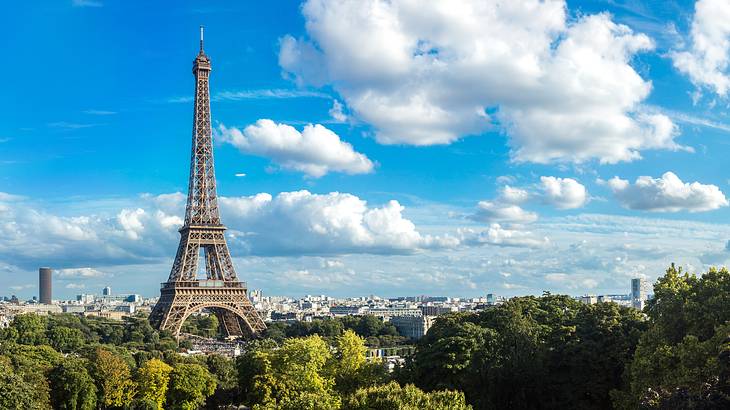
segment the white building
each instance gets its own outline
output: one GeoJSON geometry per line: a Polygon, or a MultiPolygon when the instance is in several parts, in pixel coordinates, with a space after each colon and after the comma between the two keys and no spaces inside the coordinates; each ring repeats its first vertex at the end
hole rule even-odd
{"type": "Polygon", "coordinates": [[[424,336],[433,323],[434,317],[430,316],[418,316],[413,315],[413,316],[391,316],[389,322],[393,324],[401,335],[410,339],[417,340],[424,336]]]}
{"type": "Polygon", "coordinates": [[[631,280],[631,303],[634,308],[642,310],[645,306],[646,302],[650,297],[651,288],[651,284],[645,279],[641,278],[635,278],[631,280]]]}
{"type": "Polygon", "coordinates": [[[374,307],[368,309],[367,313],[376,316],[384,318],[388,317],[403,316],[422,316],[422,312],[419,308],[411,307],[374,307]]]}
{"type": "Polygon", "coordinates": [[[334,316],[360,315],[364,314],[367,310],[367,308],[362,306],[352,306],[341,305],[337,306],[331,306],[328,311],[334,316]]]}

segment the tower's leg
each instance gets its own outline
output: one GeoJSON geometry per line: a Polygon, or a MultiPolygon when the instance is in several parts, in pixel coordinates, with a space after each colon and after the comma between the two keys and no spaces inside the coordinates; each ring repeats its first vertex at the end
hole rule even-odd
{"type": "Polygon", "coordinates": [[[234,313],[230,311],[223,309],[218,308],[213,310],[213,311],[218,319],[220,328],[223,334],[227,336],[233,336],[240,337],[244,335],[244,332],[241,325],[239,317],[234,313]]]}

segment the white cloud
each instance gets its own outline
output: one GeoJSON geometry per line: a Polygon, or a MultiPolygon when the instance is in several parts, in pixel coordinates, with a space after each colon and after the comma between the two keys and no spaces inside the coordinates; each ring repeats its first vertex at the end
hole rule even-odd
{"type": "Polygon", "coordinates": [[[64,279],[79,279],[98,278],[107,276],[105,273],[93,268],[89,267],[83,268],[77,268],[61,269],[57,271],[55,275],[59,278],[64,279]]]}
{"type": "Polygon", "coordinates": [[[550,176],[541,176],[541,187],[543,192],[542,196],[543,200],[559,209],[573,209],[582,207],[588,200],[587,192],[584,186],[574,179],[568,178],[558,178],[550,176]]]}
{"type": "Polygon", "coordinates": [[[343,262],[339,260],[324,259],[322,260],[322,264],[321,266],[325,268],[344,268],[345,266],[343,262]]]}
{"type": "Polygon", "coordinates": [[[726,96],[730,85],[730,77],[728,73],[728,65],[730,61],[730,3],[725,0],[698,0],[695,5],[695,13],[692,20],[690,37],[691,43],[688,49],[684,51],[676,51],[671,54],[674,65],[681,72],[688,76],[691,81],[699,88],[707,88],[721,96],[726,96]]]}
{"type": "MultiPolygon", "coordinates": [[[[380,293],[383,297],[410,294],[443,294],[455,296],[477,296],[489,291],[507,296],[518,294],[539,294],[544,290],[574,294],[593,293],[627,293],[631,277],[657,278],[671,262],[704,270],[709,264],[730,262],[730,253],[725,249],[730,233],[730,224],[696,222],[687,220],[588,214],[565,216],[546,216],[529,225],[485,225],[462,219],[443,219],[447,212],[462,213],[466,210],[439,204],[401,210],[388,203],[373,205],[351,195],[339,193],[321,195],[294,192],[276,195],[263,193],[252,197],[229,198],[234,204],[221,204],[223,219],[228,226],[229,244],[240,277],[253,288],[262,288],[268,295],[319,293],[314,288],[339,297],[380,293]],[[386,223],[375,223],[369,213],[386,208],[386,223]],[[554,274],[567,274],[561,283],[554,274]],[[512,290],[501,287],[508,280],[512,290]]],[[[179,238],[176,225],[164,228],[157,211],[178,217],[184,213],[184,195],[177,193],[124,199],[117,208],[106,201],[98,208],[84,202],[65,209],[53,202],[54,212],[67,215],[84,208],[85,214],[72,217],[53,215],[36,208],[38,202],[5,202],[0,215],[0,288],[25,284],[37,275],[37,266],[49,265],[56,269],[88,267],[104,274],[103,282],[121,291],[157,296],[160,282],[166,279],[179,238]],[[138,217],[143,227],[137,240],[131,240],[116,218],[122,209],[133,211],[140,208],[146,212],[138,217]],[[46,221],[55,218],[80,229],[85,234],[51,234],[46,221]]],[[[96,287],[98,273],[84,270],[70,274],[59,285],[59,294],[71,295],[73,291],[60,289],[69,282],[96,287]]],[[[31,296],[32,290],[17,291],[23,297],[31,296]]]]}
{"type": "Polygon", "coordinates": [[[653,49],[653,43],[646,35],[633,33],[627,26],[615,24],[607,14],[585,15],[568,22],[565,2],[561,0],[536,1],[478,0],[453,3],[398,0],[387,2],[368,0],[354,2],[310,0],[302,8],[306,23],[307,37],[296,39],[288,35],[281,40],[279,63],[300,85],[331,86],[341,95],[353,115],[375,127],[377,141],[386,144],[430,145],[450,143],[463,136],[482,133],[498,122],[508,135],[514,161],[545,162],[582,162],[596,159],[605,163],[635,160],[645,149],[681,149],[674,141],[678,129],[667,116],[660,113],[644,113],[642,105],[652,87],[629,65],[634,54],[653,49]],[[494,109],[493,119],[485,111],[494,109]]]}
{"type": "Polygon", "coordinates": [[[498,201],[480,201],[477,206],[477,210],[475,214],[471,216],[471,219],[489,223],[496,222],[521,224],[530,223],[536,221],[538,217],[536,213],[527,211],[517,205],[506,204],[498,201]]]}
{"type": "Polygon", "coordinates": [[[487,230],[483,230],[479,231],[468,228],[459,230],[460,238],[463,243],[469,245],[489,245],[515,247],[543,247],[549,245],[550,241],[547,237],[540,237],[531,232],[518,229],[509,229],[504,227],[497,223],[492,223],[487,230]]]}
{"type": "Polygon", "coordinates": [[[337,100],[333,100],[333,104],[331,108],[328,112],[332,119],[338,122],[346,122],[348,118],[346,114],[343,111],[343,107],[341,103],[337,100]]]}
{"type": "Polygon", "coordinates": [[[21,200],[25,199],[25,197],[17,195],[15,195],[3,192],[0,192],[0,202],[20,201],[21,200]]]}
{"type": "Polygon", "coordinates": [[[306,125],[301,132],[286,124],[279,124],[267,119],[260,119],[255,124],[247,126],[243,131],[236,128],[227,128],[223,125],[219,126],[218,131],[222,140],[233,145],[243,152],[261,156],[267,157],[284,168],[303,172],[312,177],[320,177],[330,172],[342,172],[350,174],[360,174],[372,172],[375,165],[363,154],[356,152],[350,144],[341,140],[338,135],[321,125],[306,125]]]}
{"type": "Polygon", "coordinates": [[[140,219],[140,218],[145,216],[145,210],[138,208],[134,210],[123,209],[118,215],[117,220],[128,237],[133,240],[137,240],[144,229],[144,226],[140,219]]]}
{"type": "MultiPolygon", "coordinates": [[[[282,192],[274,197],[266,192],[247,197],[219,197],[222,216],[229,229],[228,236],[233,255],[296,255],[307,254],[334,255],[352,253],[407,254],[429,249],[454,248],[460,245],[459,239],[449,234],[430,235],[419,232],[414,223],[403,215],[404,207],[396,201],[389,201],[380,206],[372,206],[356,196],[344,193],[314,194],[307,191],[282,192]]],[[[77,266],[82,263],[89,267],[139,263],[172,259],[179,236],[177,230],[183,223],[185,196],[179,193],[158,195],[145,194],[134,200],[138,207],[120,207],[119,212],[62,217],[39,210],[25,202],[0,202],[0,262],[8,259],[25,268],[42,265],[64,268],[77,266]]],[[[61,276],[90,276],[93,271],[74,269],[61,272],[61,276]]]]}
{"type": "Polygon", "coordinates": [[[524,189],[512,187],[506,184],[500,191],[499,197],[502,202],[510,204],[520,204],[526,202],[529,198],[530,194],[524,189]]]}
{"type": "Polygon", "coordinates": [[[235,226],[238,233],[233,234],[232,240],[255,254],[332,254],[354,252],[393,253],[406,253],[426,248],[454,247],[459,243],[456,238],[447,236],[436,237],[419,233],[413,223],[401,215],[404,208],[396,201],[392,200],[380,207],[368,207],[367,202],[351,194],[333,192],[325,195],[313,194],[307,191],[282,192],[274,197],[264,193],[249,197],[221,198],[221,206],[229,226],[235,226]]]}
{"type": "Polygon", "coordinates": [[[682,211],[697,212],[713,210],[729,205],[727,199],[717,186],[708,184],[702,184],[698,182],[684,183],[673,172],[665,172],[660,179],[647,176],[639,176],[632,185],[629,181],[614,177],[607,182],[609,187],[623,206],[630,209],[663,212],[675,212],[682,211]]]}

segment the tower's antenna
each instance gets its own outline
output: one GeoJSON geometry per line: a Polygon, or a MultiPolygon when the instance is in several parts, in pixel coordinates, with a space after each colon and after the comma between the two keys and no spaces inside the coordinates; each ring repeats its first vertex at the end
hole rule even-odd
{"type": "Polygon", "coordinates": [[[204,32],[204,27],[202,24],[200,27],[200,49],[201,53],[203,52],[203,48],[204,32]]]}

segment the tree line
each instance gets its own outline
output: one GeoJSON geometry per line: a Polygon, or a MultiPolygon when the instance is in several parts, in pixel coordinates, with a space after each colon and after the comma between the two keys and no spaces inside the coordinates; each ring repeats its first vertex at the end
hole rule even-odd
{"type": "Polygon", "coordinates": [[[468,402],[476,409],[612,409],[711,409],[730,408],[730,273],[725,269],[712,269],[698,277],[672,265],[654,286],[654,296],[643,312],[613,303],[583,304],[569,297],[548,294],[538,297],[515,298],[496,308],[473,314],[452,314],[440,317],[418,345],[411,362],[400,372],[399,381],[410,382],[425,390],[454,389],[464,392],[468,402]]]}
{"type": "MultiPolygon", "coordinates": [[[[66,314],[42,316],[24,313],[15,317],[8,328],[0,330],[0,408],[5,409],[215,409],[244,404],[254,409],[392,409],[405,408],[468,409],[463,393],[446,391],[426,392],[412,385],[402,386],[394,381],[380,362],[366,362],[367,339],[385,337],[400,338],[392,325],[372,316],[272,325],[263,338],[248,344],[243,355],[234,360],[220,355],[181,355],[179,346],[170,333],[155,331],[144,317],[127,318],[122,322],[66,314]]],[[[209,336],[216,335],[217,322],[214,316],[196,316],[185,322],[184,331],[209,336]]]]}
{"type": "MultiPolygon", "coordinates": [[[[692,275],[672,265],[654,286],[654,296],[643,312],[613,303],[583,304],[568,296],[548,294],[514,298],[501,305],[475,313],[453,313],[438,317],[428,334],[415,344],[415,352],[404,365],[389,374],[378,360],[366,360],[367,345],[398,337],[391,325],[372,317],[354,317],[270,326],[264,337],[250,343],[236,360],[221,356],[182,356],[172,335],[152,329],[145,318],[129,318],[123,323],[65,315],[38,316],[30,314],[16,316],[10,327],[0,331],[0,409],[194,409],[244,405],[256,410],[320,409],[324,410],[497,409],[707,409],[730,408],[730,273],[725,269],[712,269],[701,275],[692,275]]],[[[217,325],[210,317],[201,316],[185,324],[191,332],[211,335],[217,325]]]]}

